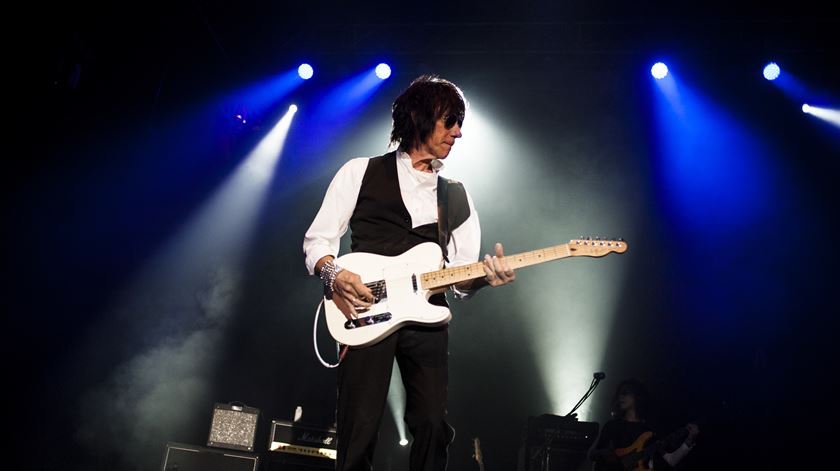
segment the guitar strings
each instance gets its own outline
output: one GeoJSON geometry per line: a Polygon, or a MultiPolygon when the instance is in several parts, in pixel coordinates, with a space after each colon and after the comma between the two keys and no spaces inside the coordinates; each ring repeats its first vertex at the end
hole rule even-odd
{"type": "Polygon", "coordinates": [[[374,303],[378,302],[388,296],[384,279],[379,281],[364,284],[366,287],[370,288],[373,293],[374,297],[374,303]]]}

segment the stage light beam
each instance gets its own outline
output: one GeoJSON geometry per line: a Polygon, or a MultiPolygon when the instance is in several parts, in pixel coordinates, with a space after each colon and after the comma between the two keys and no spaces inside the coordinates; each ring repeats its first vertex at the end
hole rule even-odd
{"type": "Polygon", "coordinates": [[[807,104],[803,104],[802,108],[803,112],[812,116],[816,117],[833,125],[833,126],[840,127],[840,109],[820,107],[807,104]]]}
{"type": "Polygon", "coordinates": [[[668,69],[666,65],[662,62],[656,62],[651,68],[651,73],[654,78],[658,80],[665,78],[668,74],[668,69]]]}
{"type": "MultiPolygon", "coordinates": [[[[608,332],[619,304],[624,268],[621,258],[614,258],[602,264],[561,264],[538,267],[533,271],[553,275],[531,278],[533,282],[519,291],[516,301],[523,311],[533,313],[523,320],[523,328],[531,341],[528,349],[543,386],[550,413],[565,415],[577,401],[593,372],[602,369],[608,343],[604,332],[608,332]],[[558,295],[566,300],[561,308],[556,305],[558,295]],[[565,280],[559,287],[555,281],[559,278],[565,280]],[[574,356],[575,362],[566,361],[574,356]]],[[[494,184],[505,179],[508,168],[505,163],[511,154],[538,155],[538,150],[522,144],[523,138],[503,115],[490,108],[483,108],[481,96],[473,96],[463,127],[463,138],[457,141],[445,163],[444,172],[450,175],[457,175],[475,198],[476,209],[487,208],[481,215],[483,227],[505,227],[509,222],[506,215],[520,209],[515,203],[493,200],[494,184]]],[[[605,211],[610,204],[596,188],[580,199],[587,202],[579,210],[582,215],[575,223],[582,228],[602,228],[608,233],[626,232],[631,223],[618,211],[605,211]]],[[[559,243],[557,234],[568,234],[570,229],[565,221],[549,220],[537,230],[525,226],[508,230],[503,241],[507,250],[517,252],[516,246],[547,246],[559,243]]],[[[571,177],[559,183],[541,171],[531,174],[522,169],[522,181],[533,181],[533,187],[555,184],[561,187],[576,184],[571,177]]],[[[550,200],[559,200],[568,194],[559,190],[535,196],[528,186],[518,187],[511,192],[521,192],[517,201],[532,197],[536,207],[547,195],[550,200]]],[[[584,421],[593,416],[594,401],[585,403],[578,411],[578,417],[584,421]]],[[[537,217],[539,210],[521,212],[516,216],[522,218],[537,217]]],[[[522,271],[523,280],[535,273],[522,271]]],[[[495,335],[486,331],[477,334],[495,335]]]]}
{"type": "Polygon", "coordinates": [[[402,380],[398,365],[395,359],[392,368],[393,368],[387,398],[387,403],[392,415],[399,437],[399,444],[403,446],[408,443],[404,418],[405,410],[406,392],[402,380]]]}
{"type": "Polygon", "coordinates": [[[250,178],[257,180],[269,179],[273,176],[275,167],[281,153],[293,118],[297,109],[296,105],[291,105],[286,113],[260,142],[249,155],[243,164],[243,168],[248,170],[250,178]]]}
{"type": "MultiPolygon", "coordinates": [[[[107,450],[123,463],[135,465],[143,458],[134,451],[126,451],[119,440],[102,440],[114,428],[131,431],[139,451],[157,443],[157,437],[166,430],[184,430],[196,417],[189,411],[211,400],[207,395],[214,380],[212,373],[215,364],[222,359],[228,323],[237,312],[237,300],[242,290],[243,272],[262,208],[294,114],[286,113],[220,186],[146,263],[109,309],[109,317],[119,319],[119,324],[103,325],[103,332],[115,330],[115,326],[131,329],[144,338],[143,346],[121,364],[103,383],[84,392],[80,410],[104,412],[111,421],[107,425],[97,421],[83,423],[84,446],[107,450]],[[177,333],[163,333],[159,326],[165,322],[177,333]]],[[[101,335],[92,335],[88,343],[97,349],[103,349],[101,335]]],[[[118,465],[116,469],[132,469],[118,465]]]]}
{"type": "Polygon", "coordinates": [[[772,81],[778,78],[780,74],[780,69],[778,65],[774,62],[770,62],[764,67],[763,71],[763,75],[766,80],[772,81]]]}

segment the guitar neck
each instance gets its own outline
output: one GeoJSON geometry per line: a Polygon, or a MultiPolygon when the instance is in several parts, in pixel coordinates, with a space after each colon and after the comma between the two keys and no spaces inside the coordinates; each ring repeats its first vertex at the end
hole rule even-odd
{"type": "Polygon", "coordinates": [[[481,451],[479,438],[473,438],[474,454],[473,456],[477,463],[479,467],[479,471],[485,471],[483,459],[483,455],[481,451]]]}
{"type": "MultiPolygon", "coordinates": [[[[485,276],[483,261],[476,263],[448,268],[422,274],[420,278],[422,287],[427,290],[431,290],[446,287],[469,280],[480,278],[485,276]]],[[[517,269],[572,256],[571,244],[567,243],[551,247],[505,256],[506,261],[511,269],[517,269]]]]}

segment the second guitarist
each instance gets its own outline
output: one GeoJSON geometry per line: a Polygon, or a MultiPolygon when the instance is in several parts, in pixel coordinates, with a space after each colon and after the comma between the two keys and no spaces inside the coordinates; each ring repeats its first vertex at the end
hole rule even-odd
{"type": "Polygon", "coordinates": [[[644,384],[634,379],[626,379],[619,384],[613,397],[612,406],[613,419],[604,424],[598,440],[590,453],[596,471],[611,470],[638,471],[646,469],[659,469],[676,466],[690,451],[694,446],[699,430],[695,424],[690,424],[665,437],[657,437],[647,422],[650,400],[650,396],[644,384]]]}

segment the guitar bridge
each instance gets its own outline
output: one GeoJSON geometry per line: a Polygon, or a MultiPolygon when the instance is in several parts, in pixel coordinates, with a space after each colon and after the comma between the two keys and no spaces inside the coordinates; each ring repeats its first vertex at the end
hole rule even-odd
{"type": "Polygon", "coordinates": [[[383,313],[370,316],[362,317],[346,321],[344,325],[345,329],[354,329],[359,327],[363,327],[377,324],[382,322],[386,322],[392,319],[392,315],[389,311],[385,313],[383,313]]]}

